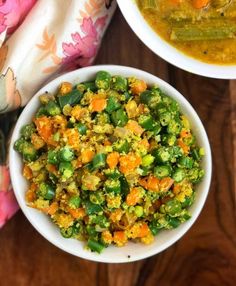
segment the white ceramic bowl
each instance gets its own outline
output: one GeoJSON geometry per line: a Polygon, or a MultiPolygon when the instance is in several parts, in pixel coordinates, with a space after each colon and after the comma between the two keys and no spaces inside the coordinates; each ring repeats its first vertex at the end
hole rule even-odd
{"type": "Polygon", "coordinates": [[[150,48],[153,52],[161,57],[168,62],[182,69],[195,74],[209,77],[213,78],[228,79],[236,79],[236,65],[225,65],[208,64],[198,60],[186,55],[185,54],[169,44],[156,33],[147,23],[144,19],[137,6],[134,0],[116,0],[122,13],[128,23],[132,29],[145,45],[150,48]]]}
{"type": "Polygon", "coordinates": [[[29,102],[21,114],[18,120],[13,133],[10,146],[10,171],[12,183],[17,200],[24,214],[39,233],[56,246],[69,253],[86,259],[103,262],[112,263],[129,262],[145,258],[158,253],[167,248],[178,240],[190,228],[197,218],[205,202],[210,185],[212,168],[211,152],[207,135],[201,122],[197,114],[187,100],[176,90],[167,83],[160,79],[146,72],[137,69],[121,66],[106,65],[102,66],[94,66],[80,69],[61,76],[49,83],[39,91],[29,102]],[[96,74],[99,70],[105,70],[109,72],[113,75],[118,74],[126,77],[131,76],[135,76],[144,80],[150,85],[156,84],[164,91],[179,103],[182,111],[189,119],[193,130],[196,135],[200,146],[205,149],[206,155],[203,160],[203,166],[206,174],[203,181],[197,186],[196,201],[191,207],[192,218],[175,229],[161,232],[156,236],[153,244],[149,245],[137,244],[130,242],[124,247],[119,248],[114,246],[111,246],[104,250],[102,254],[96,254],[84,249],[84,243],[73,239],[66,239],[61,236],[59,230],[50,220],[47,216],[37,210],[26,206],[25,197],[25,192],[27,189],[27,183],[22,174],[22,161],[21,157],[13,148],[13,144],[19,137],[21,127],[31,121],[34,114],[39,106],[39,95],[47,91],[54,93],[62,81],[67,81],[75,83],[94,79],[96,74]]]}

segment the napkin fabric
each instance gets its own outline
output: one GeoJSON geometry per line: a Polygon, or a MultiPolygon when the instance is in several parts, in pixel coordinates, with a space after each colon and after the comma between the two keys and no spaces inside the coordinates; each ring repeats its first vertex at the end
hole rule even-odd
{"type": "MultiPolygon", "coordinates": [[[[0,113],[4,113],[25,105],[35,92],[48,81],[65,72],[86,66],[91,65],[96,55],[103,35],[107,27],[116,7],[115,1],[109,0],[14,0],[0,0],[0,113]]],[[[8,117],[2,117],[0,124],[0,227],[17,211],[18,207],[11,188],[8,168],[5,162],[6,147],[5,136],[1,129],[5,122],[2,120],[8,117]]]]}

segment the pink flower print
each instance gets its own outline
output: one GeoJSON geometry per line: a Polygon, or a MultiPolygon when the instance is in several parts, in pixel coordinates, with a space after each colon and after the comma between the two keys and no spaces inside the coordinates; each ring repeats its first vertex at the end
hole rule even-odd
{"type": "Polygon", "coordinates": [[[8,33],[9,33],[13,32],[22,21],[26,15],[36,2],[36,0],[4,0],[6,1],[0,0],[0,33],[1,33],[7,29],[8,29],[8,33]]]}
{"type": "Polygon", "coordinates": [[[82,35],[77,32],[71,34],[73,42],[71,43],[62,43],[63,52],[65,56],[62,61],[63,64],[66,64],[66,69],[74,69],[78,67],[90,65],[97,52],[99,41],[100,35],[102,30],[106,24],[107,15],[99,18],[93,23],[92,17],[84,18],[80,27],[83,35],[82,35]]]}
{"type": "Polygon", "coordinates": [[[18,209],[19,208],[15,198],[12,190],[5,192],[4,192],[0,190],[0,228],[4,225],[6,221],[14,215],[18,209]]]}
{"type": "Polygon", "coordinates": [[[18,209],[19,208],[13,193],[13,191],[10,187],[10,182],[9,169],[5,166],[0,165],[0,229],[6,221],[11,217],[14,215],[14,214],[18,209]]]}
{"type": "Polygon", "coordinates": [[[0,165],[0,191],[5,191],[5,192],[9,189],[10,183],[10,179],[9,170],[6,166],[2,165],[0,165]]]}

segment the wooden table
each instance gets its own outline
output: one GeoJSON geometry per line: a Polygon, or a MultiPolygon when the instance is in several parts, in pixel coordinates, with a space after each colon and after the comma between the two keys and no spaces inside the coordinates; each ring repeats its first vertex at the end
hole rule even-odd
{"type": "Polygon", "coordinates": [[[192,104],[200,116],[205,126],[209,136],[212,149],[214,170],[212,183],[208,199],[200,216],[195,224],[182,239],[167,250],[157,255],[142,261],[128,264],[117,264],[109,265],[82,260],[63,252],[52,245],[36,232],[20,211],[7,224],[0,232],[0,286],[56,285],[103,286],[109,285],[116,286],[133,285],[137,286],[168,285],[182,286],[189,285],[194,286],[203,285],[236,285],[236,233],[235,184],[234,177],[236,170],[235,165],[236,137],[236,116],[235,112],[236,96],[236,81],[231,81],[210,79],[190,74],[168,64],[151,52],[133,33],[118,10],[117,11],[104,38],[103,43],[95,64],[118,64],[136,67],[154,74],[169,82],[181,92],[192,104]]]}

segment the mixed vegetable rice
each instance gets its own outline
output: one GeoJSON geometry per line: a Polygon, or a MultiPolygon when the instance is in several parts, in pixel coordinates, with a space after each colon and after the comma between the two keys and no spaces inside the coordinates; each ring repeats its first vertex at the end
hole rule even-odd
{"type": "Polygon", "coordinates": [[[199,164],[204,153],[203,149],[198,147],[187,118],[182,114],[176,101],[166,95],[156,86],[148,86],[143,80],[133,77],[111,76],[107,71],[99,71],[94,81],[81,83],[74,86],[68,82],[62,82],[56,94],[44,93],[39,98],[41,104],[31,123],[22,127],[19,138],[13,147],[23,156],[23,175],[30,182],[26,195],[26,201],[29,206],[46,213],[59,228],[62,236],[66,238],[73,238],[85,241],[88,249],[99,253],[109,245],[123,246],[130,240],[147,244],[152,243],[155,237],[161,230],[176,228],[191,217],[188,208],[192,205],[195,195],[195,185],[204,177],[204,171],[199,164]]]}

